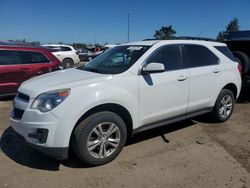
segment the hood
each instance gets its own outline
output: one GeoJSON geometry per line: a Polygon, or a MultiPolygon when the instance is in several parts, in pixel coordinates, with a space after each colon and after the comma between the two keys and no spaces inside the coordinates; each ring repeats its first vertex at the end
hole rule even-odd
{"type": "Polygon", "coordinates": [[[45,92],[50,91],[61,89],[72,88],[81,86],[86,84],[90,84],[98,82],[107,80],[112,76],[110,75],[104,74],[100,74],[86,71],[75,69],[66,69],[68,70],[63,70],[54,72],[47,74],[42,75],[23,82],[18,91],[28,95],[29,95],[31,99],[36,97],[40,94],[45,92]]]}

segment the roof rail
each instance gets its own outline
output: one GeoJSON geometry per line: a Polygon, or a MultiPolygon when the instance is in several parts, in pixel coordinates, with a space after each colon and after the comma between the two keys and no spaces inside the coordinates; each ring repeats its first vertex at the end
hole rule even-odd
{"type": "MultiPolygon", "coordinates": [[[[176,37],[172,39],[164,39],[167,40],[198,40],[211,41],[216,42],[217,40],[211,38],[199,37],[185,36],[179,36],[181,37],[176,37]]],[[[142,41],[149,41],[156,40],[158,39],[145,39],[142,41]]]]}
{"type": "Polygon", "coordinates": [[[216,40],[211,38],[201,37],[186,36],[179,36],[181,37],[177,37],[174,39],[181,40],[200,40],[209,41],[213,41],[214,42],[218,40],[216,40]]]}
{"type": "Polygon", "coordinates": [[[242,41],[246,40],[249,41],[250,39],[250,30],[246,30],[244,31],[228,32],[225,33],[225,41],[242,41]]]}

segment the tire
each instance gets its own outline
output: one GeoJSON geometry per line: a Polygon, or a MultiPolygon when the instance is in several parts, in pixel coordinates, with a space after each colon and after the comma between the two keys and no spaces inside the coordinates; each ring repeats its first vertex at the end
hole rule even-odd
{"type": "Polygon", "coordinates": [[[73,68],[74,63],[72,59],[68,58],[64,59],[62,62],[63,66],[65,69],[72,68],[73,68]]]}
{"type": "Polygon", "coordinates": [[[104,111],[106,112],[99,112],[92,115],[83,120],[75,129],[73,132],[73,147],[76,154],[80,161],[85,164],[91,166],[96,166],[105,164],[115,159],[121,151],[126,142],[127,136],[127,131],[126,126],[124,122],[121,117],[116,114],[112,112],[104,111]],[[107,133],[110,131],[111,134],[107,133]]]}
{"type": "Polygon", "coordinates": [[[241,64],[242,68],[242,73],[243,75],[247,73],[250,69],[250,58],[245,53],[238,51],[234,51],[233,53],[236,58],[240,61],[239,63],[241,64]]]}
{"type": "Polygon", "coordinates": [[[88,61],[90,61],[94,59],[92,57],[88,57],[88,61]]]}
{"type": "Polygon", "coordinates": [[[233,111],[235,102],[235,98],[233,93],[232,91],[227,89],[223,89],[220,93],[217,99],[212,112],[210,115],[212,119],[216,122],[224,122],[228,120],[231,116],[233,111]]]}

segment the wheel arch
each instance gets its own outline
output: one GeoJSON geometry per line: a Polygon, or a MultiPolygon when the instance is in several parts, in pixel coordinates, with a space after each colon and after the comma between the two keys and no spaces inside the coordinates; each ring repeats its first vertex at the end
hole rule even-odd
{"type": "Polygon", "coordinates": [[[89,116],[95,113],[103,111],[109,111],[114,113],[118,115],[122,118],[126,125],[128,136],[128,138],[132,136],[133,132],[133,120],[131,115],[129,111],[124,107],[118,104],[112,103],[105,103],[107,104],[102,104],[94,107],[90,109],[81,116],[74,126],[74,127],[71,133],[71,137],[70,137],[72,140],[72,136],[73,132],[77,125],[89,116]]]}
{"type": "Polygon", "coordinates": [[[238,90],[236,85],[234,83],[230,83],[226,85],[221,89],[227,89],[233,92],[233,94],[235,98],[236,101],[237,98],[238,90]]]}
{"type": "Polygon", "coordinates": [[[74,64],[74,60],[70,57],[66,57],[64,58],[63,58],[62,62],[65,60],[69,59],[70,61],[71,59],[74,64]]]}

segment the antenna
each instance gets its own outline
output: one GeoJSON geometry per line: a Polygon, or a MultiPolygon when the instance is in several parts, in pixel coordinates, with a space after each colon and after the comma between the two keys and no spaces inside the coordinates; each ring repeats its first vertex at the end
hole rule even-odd
{"type": "Polygon", "coordinates": [[[202,33],[202,31],[201,29],[198,35],[198,37],[200,37],[202,33]]]}

